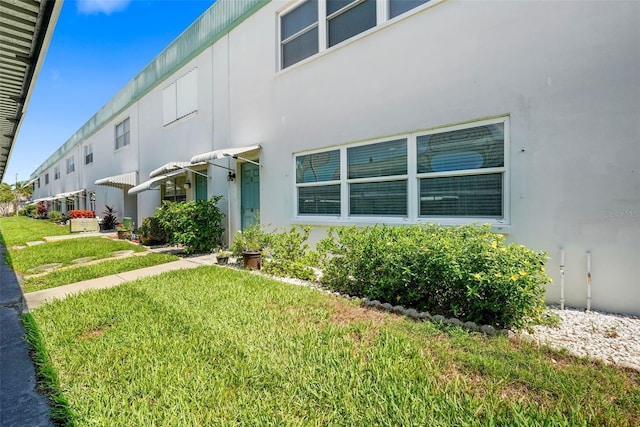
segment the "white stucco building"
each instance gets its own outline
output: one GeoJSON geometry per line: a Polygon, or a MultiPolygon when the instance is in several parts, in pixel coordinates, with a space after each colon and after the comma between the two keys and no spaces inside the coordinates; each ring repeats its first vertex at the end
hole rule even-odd
{"type": "Polygon", "coordinates": [[[560,301],[560,262],[565,262],[565,304],[584,308],[587,297],[587,265],[590,258],[592,308],[640,315],[640,3],[632,1],[600,2],[484,2],[445,0],[309,0],[303,1],[219,0],[34,172],[35,198],[55,203],[57,209],[89,208],[100,214],[106,203],[137,222],[152,214],[162,199],[189,200],[221,194],[231,236],[260,213],[261,222],[274,227],[302,224],[314,225],[314,239],[321,238],[327,225],[404,224],[432,222],[444,224],[489,223],[511,241],[549,252],[548,272],[554,280],[547,293],[549,302],[560,301]]]}

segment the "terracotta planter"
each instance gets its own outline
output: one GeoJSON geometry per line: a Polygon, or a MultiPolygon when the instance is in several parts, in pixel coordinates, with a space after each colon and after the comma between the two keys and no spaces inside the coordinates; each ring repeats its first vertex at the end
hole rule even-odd
{"type": "Polygon", "coordinates": [[[260,270],[262,266],[262,251],[242,251],[243,261],[243,267],[249,269],[260,270]]]}

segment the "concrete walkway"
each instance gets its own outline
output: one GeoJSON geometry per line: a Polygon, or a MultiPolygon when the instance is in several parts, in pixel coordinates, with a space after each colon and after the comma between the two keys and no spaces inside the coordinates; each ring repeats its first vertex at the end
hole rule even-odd
{"type": "Polygon", "coordinates": [[[50,407],[47,399],[36,391],[36,383],[35,368],[29,354],[29,347],[24,338],[25,333],[20,317],[23,312],[34,309],[47,302],[91,289],[101,289],[117,286],[125,282],[170,271],[215,264],[216,255],[208,255],[185,258],[169,263],[154,266],[31,293],[24,295],[15,274],[11,268],[4,263],[5,248],[0,245],[0,427],[53,426],[50,420],[50,407]]]}
{"type": "Polygon", "coordinates": [[[84,281],[25,294],[24,297],[26,304],[28,310],[32,310],[47,302],[57,299],[64,299],[69,295],[76,294],[85,290],[110,288],[135,279],[157,275],[174,270],[194,268],[204,265],[210,265],[215,264],[216,255],[205,255],[201,256],[185,258],[165,264],[161,264],[136,270],[129,271],[117,274],[84,281]]]}

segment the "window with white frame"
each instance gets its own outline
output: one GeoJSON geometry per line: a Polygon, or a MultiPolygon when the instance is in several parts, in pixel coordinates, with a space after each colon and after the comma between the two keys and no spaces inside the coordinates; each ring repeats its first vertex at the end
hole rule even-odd
{"type": "Polygon", "coordinates": [[[54,180],[56,180],[60,179],[60,166],[55,166],[54,169],[54,180]]]}
{"type": "Polygon", "coordinates": [[[75,167],[74,156],[72,156],[66,159],[66,173],[69,174],[74,172],[75,171],[75,167]]]}
{"type": "Polygon", "coordinates": [[[332,216],[339,220],[363,218],[397,218],[414,221],[440,219],[446,222],[493,221],[503,223],[506,219],[506,163],[508,118],[504,117],[425,132],[418,132],[388,140],[347,145],[343,147],[295,155],[297,217],[332,216]]]}
{"type": "Polygon", "coordinates": [[[197,68],[194,68],[186,74],[175,81],[163,89],[163,125],[165,126],[172,123],[197,111],[198,86],[197,85],[197,68]]]}
{"type": "Polygon", "coordinates": [[[280,15],[279,23],[280,41],[280,67],[284,69],[304,59],[338,44],[374,27],[431,1],[436,4],[437,0],[304,0],[283,11],[280,15]]]}
{"type": "Polygon", "coordinates": [[[116,125],[115,130],[115,150],[118,150],[130,144],[130,119],[128,118],[121,122],[116,125]]]}
{"type": "Polygon", "coordinates": [[[93,149],[91,144],[84,146],[84,151],[85,165],[87,165],[93,163],[93,149]]]}

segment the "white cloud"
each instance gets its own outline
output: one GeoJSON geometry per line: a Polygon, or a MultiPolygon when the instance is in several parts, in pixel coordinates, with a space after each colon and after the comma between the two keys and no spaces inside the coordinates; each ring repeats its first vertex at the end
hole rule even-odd
{"type": "Polygon", "coordinates": [[[127,8],[127,7],[131,0],[77,0],[77,8],[80,13],[89,15],[102,13],[109,15],[114,12],[122,11],[127,8]]]}

